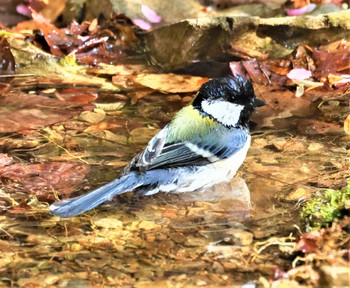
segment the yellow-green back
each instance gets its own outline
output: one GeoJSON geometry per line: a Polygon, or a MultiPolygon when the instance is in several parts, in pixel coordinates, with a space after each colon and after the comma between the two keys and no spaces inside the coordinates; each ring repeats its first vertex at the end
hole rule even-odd
{"type": "Polygon", "coordinates": [[[194,135],[197,137],[201,137],[205,136],[208,132],[217,127],[217,123],[209,117],[203,117],[198,110],[191,105],[189,105],[180,110],[175,116],[173,120],[169,123],[169,132],[167,140],[168,144],[169,142],[186,141],[192,139],[194,135]]]}

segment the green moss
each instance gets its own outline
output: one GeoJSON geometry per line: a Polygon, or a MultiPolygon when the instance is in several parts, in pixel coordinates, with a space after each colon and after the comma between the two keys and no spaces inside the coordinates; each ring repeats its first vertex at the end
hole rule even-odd
{"type": "Polygon", "coordinates": [[[332,190],[330,189],[319,193],[311,200],[301,209],[301,215],[302,219],[306,222],[306,226],[307,230],[318,229],[322,227],[328,227],[334,220],[342,217],[346,212],[349,213],[350,191],[350,181],[348,181],[346,187],[340,190],[332,190]]]}

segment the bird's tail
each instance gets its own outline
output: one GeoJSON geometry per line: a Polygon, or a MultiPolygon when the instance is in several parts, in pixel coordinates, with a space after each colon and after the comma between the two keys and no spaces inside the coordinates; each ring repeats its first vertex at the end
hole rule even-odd
{"type": "Polygon", "coordinates": [[[101,204],[112,199],[116,195],[129,191],[136,189],[136,188],[145,184],[140,178],[144,178],[139,173],[131,172],[87,194],[73,198],[63,200],[59,202],[53,203],[50,207],[50,212],[55,215],[65,218],[71,217],[85,212],[92,209],[101,204]]]}

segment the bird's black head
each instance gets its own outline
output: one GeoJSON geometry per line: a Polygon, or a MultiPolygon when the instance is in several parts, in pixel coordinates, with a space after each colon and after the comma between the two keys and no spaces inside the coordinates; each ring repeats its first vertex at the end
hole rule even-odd
{"type": "Polygon", "coordinates": [[[248,127],[249,121],[254,108],[255,108],[266,104],[261,100],[255,97],[252,83],[240,76],[235,77],[231,76],[213,79],[203,84],[192,104],[197,109],[204,114],[227,126],[241,126],[248,127]]]}

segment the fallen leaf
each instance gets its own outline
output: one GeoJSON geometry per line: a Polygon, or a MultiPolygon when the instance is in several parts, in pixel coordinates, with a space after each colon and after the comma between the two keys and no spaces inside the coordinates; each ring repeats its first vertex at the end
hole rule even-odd
{"type": "Polygon", "coordinates": [[[70,102],[72,103],[85,104],[91,103],[92,101],[96,100],[97,96],[97,89],[83,87],[85,88],[74,88],[60,89],[56,89],[55,93],[54,93],[56,97],[60,100],[70,102]]]}
{"type": "Polygon", "coordinates": [[[55,25],[52,24],[45,18],[40,14],[34,11],[32,11],[32,17],[35,23],[39,29],[40,29],[44,36],[46,41],[50,48],[51,53],[56,56],[64,56],[64,54],[60,48],[60,46],[68,46],[72,45],[72,43],[73,39],[69,37],[65,34],[63,30],[58,29],[55,25]]]}
{"type": "Polygon", "coordinates": [[[339,75],[333,74],[329,74],[327,78],[330,86],[337,88],[345,86],[350,82],[350,75],[345,74],[339,75]]]}
{"type": "Polygon", "coordinates": [[[95,137],[110,141],[116,143],[123,145],[126,145],[128,141],[127,137],[125,135],[117,134],[114,133],[107,130],[102,130],[104,131],[90,131],[89,134],[94,136],[95,137]]]}
{"type": "Polygon", "coordinates": [[[70,103],[66,103],[40,95],[36,95],[20,93],[12,94],[0,98],[0,118],[2,119],[0,122],[0,132],[5,133],[25,130],[28,129],[36,129],[56,123],[61,122],[73,117],[79,113],[79,109],[69,109],[73,105],[70,103]]]}
{"type": "Polygon", "coordinates": [[[87,69],[87,73],[95,75],[116,75],[125,76],[136,75],[142,73],[151,69],[151,68],[138,64],[124,64],[110,65],[101,63],[98,67],[92,67],[87,69]]]}
{"type": "Polygon", "coordinates": [[[107,130],[111,129],[118,128],[122,127],[122,125],[114,122],[103,121],[94,125],[92,125],[85,129],[84,132],[90,132],[103,130],[107,130]]]}
{"type": "Polygon", "coordinates": [[[59,195],[66,195],[68,196],[82,183],[90,169],[88,165],[74,162],[52,162],[50,163],[41,163],[37,164],[25,163],[18,163],[0,168],[0,173],[1,177],[15,181],[21,184],[26,192],[28,192],[40,196],[46,200],[49,199],[54,200],[54,191],[59,195]]]}
{"type": "MultiPolygon", "coordinates": [[[[258,98],[262,99],[268,103],[266,106],[259,108],[259,113],[255,114],[253,120],[261,125],[266,126],[272,126],[277,125],[276,120],[282,118],[282,119],[287,118],[294,116],[301,117],[306,117],[313,114],[314,108],[309,100],[304,97],[296,97],[292,91],[273,85],[268,86],[259,84],[256,84],[254,87],[258,98]]],[[[285,121],[284,125],[289,123],[285,121]]]]}
{"type": "Polygon", "coordinates": [[[312,253],[317,251],[321,246],[323,238],[323,234],[322,230],[315,230],[313,231],[302,235],[299,240],[296,244],[295,250],[300,251],[304,253],[312,253]]]}
{"type": "Polygon", "coordinates": [[[334,123],[311,119],[304,119],[300,121],[297,128],[299,133],[309,135],[318,135],[316,134],[325,135],[341,135],[343,134],[343,130],[340,124],[334,123]]]}
{"type": "Polygon", "coordinates": [[[141,74],[137,75],[134,79],[135,82],[142,85],[162,92],[169,93],[177,93],[196,92],[200,88],[202,84],[208,81],[208,78],[200,77],[185,75],[176,75],[171,73],[169,74],[141,74]]]}

